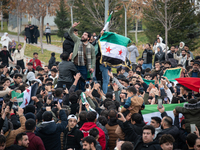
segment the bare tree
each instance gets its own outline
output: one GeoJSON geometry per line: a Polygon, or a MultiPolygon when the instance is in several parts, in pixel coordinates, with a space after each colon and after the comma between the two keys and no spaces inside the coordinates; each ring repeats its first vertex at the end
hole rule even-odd
{"type": "Polygon", "coordinates": [[[173,28],[178,27],[179,25],[185,18],[189,13],[190,11],[190,9],[185,10],[185,12],[181,11],[182,9],[182,5],[180,5],[180,1],[176,0],[146,0],[145,3],[149,8],[143,11],[143,13],[145,17],[154,21],[158,21],[164,26],[165,30],[165,39],[166,47],[165,56],[167,55],[168,37],[168,31],[172,29],[173,28]]]}

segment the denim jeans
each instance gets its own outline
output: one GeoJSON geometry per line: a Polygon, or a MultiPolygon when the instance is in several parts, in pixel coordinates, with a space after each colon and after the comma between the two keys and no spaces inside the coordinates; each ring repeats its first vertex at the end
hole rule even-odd
{"type": "MultiPolygon", "coordinates": [[[[87,79],[87,67],[85,66],[76,66],[77,69],[81,74],[86,81],[87,79]]],[[[85,91],[85,82],[84,82],[80,80],[79,80],[77,85],[76,90],[80,90],[85,91]]]]}
{"type": "Polygon", "coordinates": [[[107,92],[109,81],[108,70],[111,71],[111,68],[109,66],[105,67],[104,65],[100,65],[100,70],[102,73],[103,83],[103,87],[102,85],[104,94],[108,93],[107,92]]]}
{"type": "Polygon", "coordinates": [[[152,64],[150,63],[148,64],[144,64],[142,65],[142,69],[144,69],[144,70],[148,68],[152,69],[152,64]]]}

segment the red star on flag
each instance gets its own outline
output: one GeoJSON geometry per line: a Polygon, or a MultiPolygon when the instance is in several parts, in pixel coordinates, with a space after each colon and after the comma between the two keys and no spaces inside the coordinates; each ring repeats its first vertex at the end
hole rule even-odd
{"type": "Polygon", "coordinates": [[[123,54],[122,53],[122,48],[119,52],[119,55],[123,54]]]}
{"type": "Polygon", "coordinates": [[[27,99],[25,99],[25,105],[29,104],[28,103],[27,99]]]}
{"type": "Polygon", "coordinates": [[[147,124],[149,123],[144,121],[146,125],[147,124]]]}
{"type": "Polygon", "coordinates": [[[29,89],[26,90],[29,94],[30,90],[29,89]]]}
{"type": "Polygon", "coordinates": [[[183,119],[185,119],[183,115],[180,119],[179,117],[180,121],[181,123],[183,119]]]}
{"type": "Polygon", "coordinates": [[[106,52],[109,52],[109,54],[112,49],[110,49],[110,45],[107,49],[106,47],[106,52]]]}

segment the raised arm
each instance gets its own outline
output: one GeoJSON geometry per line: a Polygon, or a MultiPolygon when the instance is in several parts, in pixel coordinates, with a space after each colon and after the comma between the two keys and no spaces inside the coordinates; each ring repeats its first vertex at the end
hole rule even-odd
{"type": "Polygon", "coordinates": [[[69,30],[68,32],[70,36],[75,43],[79,40],[79,37],[76,36],[73,32],[74,32],[74,28],[81,23],[79,22],[80,23],[75,22],[69,30]]]}

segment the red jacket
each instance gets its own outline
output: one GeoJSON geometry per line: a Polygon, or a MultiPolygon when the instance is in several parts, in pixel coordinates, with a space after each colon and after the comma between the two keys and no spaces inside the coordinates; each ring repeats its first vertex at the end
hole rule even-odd
{"type": "Polygon", "coordinates": [[[27,132],[28,137],[29,141],[29,145],[27,149],[28,150],[45,150],[45,148],[43,142],[40,137],[36,136],[33,132],[27,132]]]}
{"type": "Polygon", "coordinates": [[[41,61],[38,59],[34,60],[35,61],[33,62],[32,61],[34,61],[32,60],[34,59],[32,59],[29,61],[32,62],[34,64],[33,65],[33,69],[37,70],[36,69],[37,66],[41,66],[42,67],[41,61]]]}
{"type": "Polygon", "coordinates": [[[100,144],[102,148],[102,150],[105,150],[106,148],[106,143],[105,134],[103,130],[101,128],[97,127],[97,125],[93,122],[88,122],[84,123],[82,127],[79,129],[83,132],[84,136],[85,137],[89,135],[89,130],[93,128],[97,128],[99,132],[99,137],[98,141],[100,144]]]}

